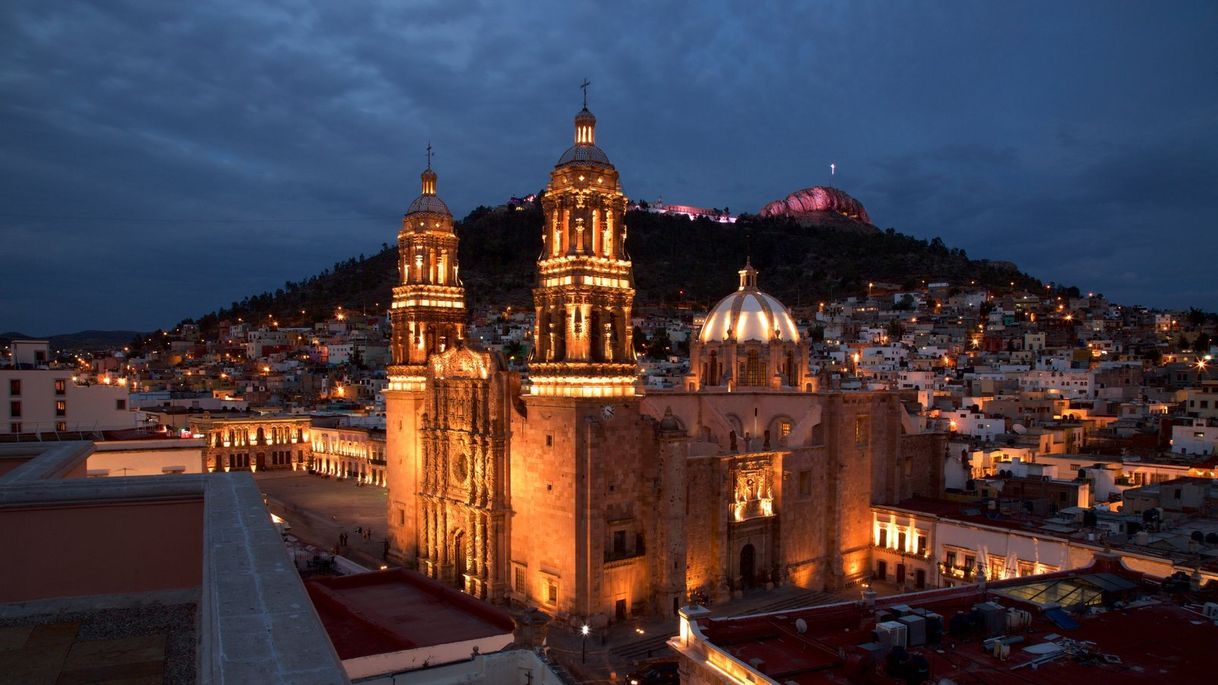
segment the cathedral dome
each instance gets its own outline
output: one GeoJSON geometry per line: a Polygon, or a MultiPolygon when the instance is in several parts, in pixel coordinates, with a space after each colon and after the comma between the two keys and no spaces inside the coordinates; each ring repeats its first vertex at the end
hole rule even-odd
{"type": "Polygon", "coordinates": [[[410,204],[406,213],[409,215],[412,214],[428,212],[451,216],[451,213],[445,202],[436,195],[428,195],[424,194],[419,196],[410,204]]]}
{"type": "Polygon", "coordinates": [[[577,144],[567,149],[556,164],[560,166],[569,163],[588,162],[594,162],[604,164],[611,164],[606,154],[598,146],[591,144],[577,144]]]}
{"type": "Polygon", "coordinates": [[[607,156],[595,143],[595,133],[596,117],[587,109],[586,105],[575,117],[575,144],[566,150],[560,158],[556,166],[560,166],[571,163],[585,163],[590,162],[611,165],[607,156]]]}
{"type": "Polygon", "coordinates": [[[736,292],[724,298],[711,309],[699,335],[699,340],[704,343],[732,340],[736,342],[756,341],[768,343],[775,339],[787,342],[799,342],[800,334],[793,317],[782,303],[772,296],[758,289],[756,283],[756,271],[749,263],[740,272],[741,284],[736,292]]]}
{"type": "MultiPolygon", "coordinates": [[[[436,195],[436,183],[439,176],[431,169],[429,160],[429,166],[421,175],[421,194],[409,205],[406,214],[410,215],[418,213],[433,213],[451,217],[451,213],[445,202],[436,195]]],[[[431,148],[428,146],[429,156],[431,148]]]]}

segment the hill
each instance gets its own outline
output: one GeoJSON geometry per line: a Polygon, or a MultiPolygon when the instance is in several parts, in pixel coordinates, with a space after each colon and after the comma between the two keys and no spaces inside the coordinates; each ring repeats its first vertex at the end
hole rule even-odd
{"type": "Polygon", "coordinates": [[[48,336],[32,336],[17,332],[10,332],[0,333],[0,344],[7,346],[11,340],[33,339],[42,340],[48,340],[52,349],[61,349],[77,351],[87,351],[110,350],[127,344],[132,338],[142,333],[134,331],[115,331],[87,330],[74,333],[60,334],[48,336]]]}
{"type": "MultiPolygon", "coordinates": [[[[737,287],[737,273],[748,254],[760,273],[760,286],[792,307],[866,292],[868,281],[893,282],[911,289],[925,281],[974,282],[994,288],[1040,288],[1043,284],[1006,263],[969,259],[964,251],[947,247],[940,239],[924,240],[890,230],[867,232],[843,231],[831,225],[818,226],[786,217],[742,216],[735,225],[632,210],[625,219],[630,231],[626,246],[633,259],[639,305],[663,305],[689,299],[707,306],[737,287]]],[[[543,219],[540,209],[530,206],[519,209],[479,207],[455,225],[460,241],[460,273],[471,309],[485,305],[529,306],[543,219]]],[[[206,331],[222,318],[256,320],[272,315],[283,325],[315,320],[341,305],[351,310],[383,311],[396,281],[396,245],[386,245],[378,254],[349,259],[302,281],[237,302],[198,320],[206,331]]]]}

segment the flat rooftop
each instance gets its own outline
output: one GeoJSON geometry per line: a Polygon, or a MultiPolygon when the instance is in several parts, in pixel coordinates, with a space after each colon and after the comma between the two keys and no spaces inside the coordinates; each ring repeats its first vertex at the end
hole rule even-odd
{"type": "Polygon", "coordinates": [[[958,683],[1043,683],[1073,685],[1097,679],[1107,683],[1213,683],[1213,671],[1207,651],[1218,642],[1218,625],[1200,614],[1198,605],[1187,605],[1204,598],[1189,593],[1169,594],[1113,561],[1105,560],[1087,569],[992,583],[988,588],[970,586],[887,597],[877,600],[874,610],[856,602],[730,619],[698,620],[702,635],[711,645],[779,683],[889,683],[906,682],[887,670],[885,656],[875,656],[875,674],[871,673],[869,644],[877,643],[877,619],[929,612],[941,616],[942,636],[906,647],[909,657],[925,659],[933,683],[945,678],[958,683]],[[977,604],[997,604],[1001,627],[987,632],[984,626],[968,622],[977,604]],[[991,637],[1003,638],[1011,647],[1005,659],[993,655],[991,637]],[[1027,611],[1031,622],[1012,628],[1010,613],[1027,611]],[[1046,598],[1058,599],[1079,605],[1060,607],[1046,598]]]}
{"type": "Polygon", "coordinates": [[[441,584],[419,573],[402,568],[342,577],[317,578],[306,583],[309,594],[339,657],[344,660],[360,657],[478,639],[512,633],[516,624],[508,613],[459,591],[441,584]]]}
{"type": "Polygon", "coordinates": [[[0,615],[0,683],[154,683],[168,682],[186,684],[196,683],[196,605],[192,603],[172,604],[152,603],[136,606],[108,608],[86,607],[88,601],[79,601],[74,610],[38,615],[11,617],[0,615]]]}

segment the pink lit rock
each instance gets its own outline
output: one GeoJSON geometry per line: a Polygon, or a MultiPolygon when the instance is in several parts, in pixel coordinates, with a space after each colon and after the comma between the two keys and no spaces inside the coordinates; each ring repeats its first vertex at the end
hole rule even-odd
{"type": "Polygon", "coordinates": [[[833,187],[815,186],[794,192],[784,199],[771,202],[764,206],[760,212],[761,216],[789,216],[795,218],[801,218],[808,215],[830,212],[857,221],[870,224],[870,219],[862,204],[844,192],[833,187]]]}

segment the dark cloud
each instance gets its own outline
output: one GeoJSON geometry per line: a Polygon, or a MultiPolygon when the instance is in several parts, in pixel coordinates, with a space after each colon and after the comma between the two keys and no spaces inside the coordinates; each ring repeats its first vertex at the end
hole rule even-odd
{"type": "Polygon", "coordinates": [[[580,78],[590,78],[601,143],[620,168],[630,195],[749,210],[800,187],[831,182],[861,199],[879,223],[924,237],[936,235],[978,257],[1011,259],[1037,275],[1149,305],[1215,307],[1218,297],[1212,276],[1218,157],[1218,54],[1212,41],[1218,10],[1213,3],[931,3],[818,3],[792,8],[779,3],[611,4],[226,2],[30,2],[0,7],[0,252],[0,328],[43,334],[85,327],[157,327],[260,292],[393,240],[401,211],[416,194],[424,144],[435,142],[441,193],[457,213],[543,187],[549,168],[568,143],[580,78]]]}

